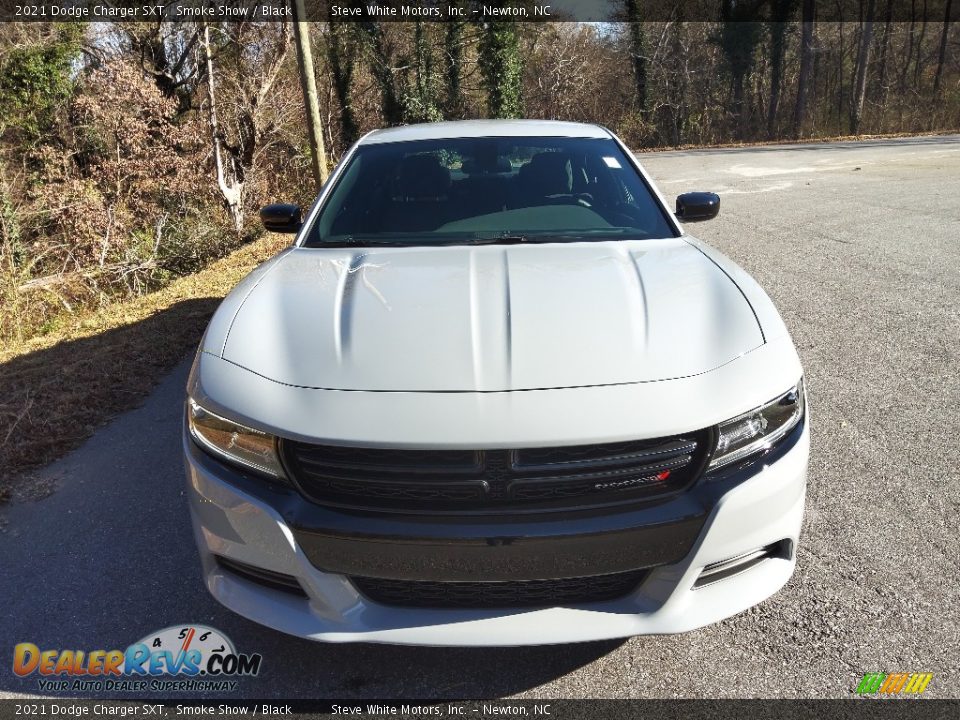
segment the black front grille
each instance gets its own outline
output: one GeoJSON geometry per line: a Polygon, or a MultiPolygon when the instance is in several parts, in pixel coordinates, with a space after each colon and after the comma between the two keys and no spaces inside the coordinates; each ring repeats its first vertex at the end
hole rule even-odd
{"type": "Polygon", "coordinates": [[[506,450],[406,450],[355,448],[283,441],[283,455],[299,490],[314,502],[366,509],[429,511],[481,511],[577,508],[663,497],[688,487],[702,469],[708,444],[704,432],[666,438],[590,445],[506,450]]]}
{"type": "Polygon", "coordinates": [[[608,575],[560,579],[498,582],[456,582],[410,581],[355,577],[350,578],[357,589],[371,601],[392,606],[428,608],[483,608],[550,607],[607,601],[621,598],[635,590],[647,574],[646,569],[608,575]]]}

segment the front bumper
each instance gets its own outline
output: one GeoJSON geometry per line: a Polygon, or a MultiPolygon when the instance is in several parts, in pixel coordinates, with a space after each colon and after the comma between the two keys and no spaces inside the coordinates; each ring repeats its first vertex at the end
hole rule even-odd
{"type": "Polygon", "coordinates": [[[371,642],[442,646],[502,646],[561,643],[688,631],[734,615],[770,597],[788,581],[795,566],[795,555],[772,557],[712,584],[693,587],[704,567],[786,540],[785,547],[796,548],[803,514],[810,435],[805,423],[778,452],[725,480],[703,484],[700,515],[682,502],[672,510],[651,508],[664,521],[668,548],[659,547],[661,561],[631,595],[612,601],[538,609],[430,609],[393,607],[376,603],[359,594],[345,573],[371,573],[377,577],[456,579],[457,556],[474,563],[461,563],[487,580],[526,575],[538,557],[549,568],[547,577],[570,577],[579,565],[582,576],[650,565],[642,518],[633,518],[638,533],[610,525],[613,516],[588,519],[580,531],[553,545],[548,535],[530,539],[534,544],[503,542],[508,531],[484,539],[482,531],[469,541],[469,529],[447,525],[460,542],[449,545],[440,536],[421,548],[402,536],[375,533],[361,520],[352,535],[305,529],[304,501],[289,503],[290,492],[244,476],[202,454],[185,434],[184,439],[190,509],[208,591],[226,607],[254,621],[292,635],[329,642],[371,642]],[[292,594],[235,574],[216,561],[219,557],[296,578],[307,596],[292,594]],[[504,575],[491,576],[498,566],[504,575]]]}

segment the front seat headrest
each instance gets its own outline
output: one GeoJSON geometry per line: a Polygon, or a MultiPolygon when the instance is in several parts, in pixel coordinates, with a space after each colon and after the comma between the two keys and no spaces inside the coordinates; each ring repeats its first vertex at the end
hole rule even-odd
{"type": "Polygon", "coordinates": [[[451,181],[450,171],[432,154],[410,155],[402,160],[397,175],[393,199],[400,201],[437,200],[446,197],[450,187],[451,181]]]}
{"type": "Polygon", "coordinates": [[[572,193],[573,187],[573,166],[569,155],[565,153],[553,152],[543,152],[534,156],[528,164],[522,168],[521,173],[528,190],[539,196],[546,196],[572,193]]]}

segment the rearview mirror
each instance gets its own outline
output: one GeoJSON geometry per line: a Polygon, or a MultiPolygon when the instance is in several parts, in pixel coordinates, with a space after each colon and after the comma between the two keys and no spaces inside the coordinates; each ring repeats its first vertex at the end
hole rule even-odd
{"type": "Polygon", "coordinates": [[[265,206],[260,210],[261,222],[268,231],[280,233],[295,233],[302,227],[301,210],[299,205],[278,203],[265,206]]]}
{"type": "Polygon", "coordinates": [[[709,220],[714,218],[719,214],[720,204],[720,199],[717,194],[709,192],[688,192],[678,196],[676,200],[676,208],[675,217],[682,222],[692,222],[709,220]]]}

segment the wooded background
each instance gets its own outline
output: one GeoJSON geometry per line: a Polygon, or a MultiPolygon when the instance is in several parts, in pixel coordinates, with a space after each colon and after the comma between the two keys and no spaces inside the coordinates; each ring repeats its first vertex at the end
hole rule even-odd
{"type": "MultiPolygon", "coordinates": [[[[258,206],[276,200],[309,203],[315,195],[303,102],[290,23],[8,24],[0,26],[0,343],[15,343],[53,329],[64,315],[150,291],[201,267],[262,232],[255,219],[258,206]]],[[[948,2],[944,15],[928,18],[925,2],[913,1],[912,22],[893,22],[892,0],[861,0],[855,22],[813,22],[813,0],[717,0],[720,19],[739,20],[745,7],[765,9],[765,22],[683,22],[682,11],[669,21],[640,23],[639,0],[623,0],[621,23],[332,22],[310,23],[323,138],[331,164],[368,129],[405,123],[480,117],[550,118],[598,123],[611,128],[635,149],[867,134],[955,131],[960,127],[960,41],[948,2]]]]}

